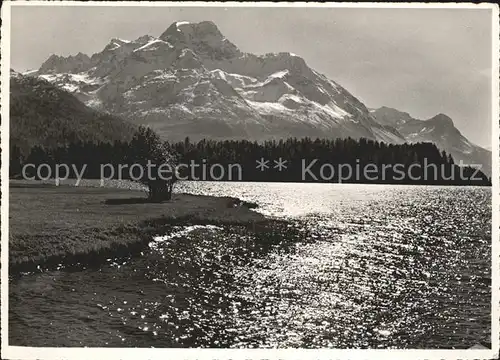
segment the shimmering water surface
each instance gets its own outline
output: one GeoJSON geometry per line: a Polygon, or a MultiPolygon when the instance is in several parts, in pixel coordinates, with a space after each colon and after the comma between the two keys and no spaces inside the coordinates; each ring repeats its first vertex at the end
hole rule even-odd
{"type": "Polygon", "coordinates": [[[260,211],[268,216],[283,219],[268,229],[250,230],[242,226],[202,226],[172,227],[168,233],[155,239],[141,257],[112,259],[98,268],[61,269],[13,278],[10,283],[10,344],[15,345],[51,346],[240,347],[429,348],[467,348],[479,342],[490,342],[491,188],[317,184],[223,183],[182,183],[177,190],[199,194],[231,196],[258,203],[260,211]]]}

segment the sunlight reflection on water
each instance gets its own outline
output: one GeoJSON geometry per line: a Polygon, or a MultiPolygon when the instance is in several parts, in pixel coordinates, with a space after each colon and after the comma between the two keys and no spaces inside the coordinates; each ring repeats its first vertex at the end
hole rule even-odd
{"type": "Polygon", "coordinates": [[[273,233],[254,234],[238,226],[174,226],[167,235],[156,237],[143,257],[128,259],[112,259],[100,269],[49,272],[22,277],[11,288],[10,332],[12,344],[22,344],[29,329],[42,329],[43,337],[32,337],[29,345],[43,344],[102,346],[302,347],[413,348],[464,348],[489,339],[490,315],[490,281],[491,192],[489,188],[270,183],[182,183],[176,191],[219,196],[232,196],[260,204],[258,211],[270,216],[288,218],[288,225],[277,225],[273,233]],[[75,335],[66,335],[69,327],[75,335]]]}

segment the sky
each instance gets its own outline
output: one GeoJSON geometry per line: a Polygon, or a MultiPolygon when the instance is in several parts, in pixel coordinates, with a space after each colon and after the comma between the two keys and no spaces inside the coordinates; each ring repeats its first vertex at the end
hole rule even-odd
{"type": "Polygon", "coordinates": [[[175,21],[197,22],[207,20],[213,21],[224,35],[243,51],[258,54],[273,52],[291,52],[303,57],[309,66],[339,83],[369,107],[389,106],[409,113],[415,118],[428,119],[439,113],[445,113],[453,119],[456,127],[471,141],[484,147],[491,147],[491,96],[492,42],[491,9],[411,9],[321,8],[198,7],[36,6],[18,6],[11,7],[11,68],[17,71],[36,69],[52,54],[68,56],[82,52],[91,55],[102,50],[113,37],[132,40],[146,34],[158,36],[175,21]]]}

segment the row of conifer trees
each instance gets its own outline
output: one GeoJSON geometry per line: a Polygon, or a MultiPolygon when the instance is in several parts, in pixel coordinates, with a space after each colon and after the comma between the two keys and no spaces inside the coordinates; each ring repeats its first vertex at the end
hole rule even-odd
{"type": "Polygon", "coordinates": [[[85,178],[99,178],[101,174],[101,164],[144,164],[149,160],[156,164],[167,162],[174,164],[196,164],[196,166],[183,167],[182,177],[194,180],[288,181],[305,181],[381,183],[423,184],[490,185],[490,179],[482,172],[466,166],[458,167],[451,155],[439,150],[433,143],[402,144],[398,145],[363,139],[330,139],[292,138],[259,142],[243,140],[204,140],[193,142],[187,138],[183,141],[174,143],[162,142],[156,133],[145,127],[140,127],[130,141],[116,141],[112,143],[77,142],[49,149],[34,145],[27,154],[23,154],[15,145],[10,148],[10,175],[19,177],[25,164],[48,164],[51,168],[57,164],[73,164],[78,168],[86,165],[85,178]],[[215,165],[226,170],[222,177],[221,171],[212,173],[205,171],[215,165]],[[262,161],[267,161],[267,168],[263,169],[256,166],[262,161]],[[334,173],[343,166],[346,171],[334,173]],[[280,160],[284,167],[276,166],[280,160]],[[371,168],[367,174],[364,169],[371,168]],[[349,178],[348,167],[352,174],[349,178]]]}

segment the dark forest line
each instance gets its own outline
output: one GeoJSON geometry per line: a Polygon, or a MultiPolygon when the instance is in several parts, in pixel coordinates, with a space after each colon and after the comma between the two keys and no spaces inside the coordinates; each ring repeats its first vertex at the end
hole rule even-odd
{"type": "MultiPolygon", "coordinates": [[[[491,186],[491,180],[484,173],[468,166],[459,166],[448,153],[439,150],[433,143],[402,144],[398,145],[363,139],[332,139],[290,138],[283,140],[266,141],[261,143],[243,140],[203,140],[193,143],[187,138],[182,142],[173,143],[163,142],[161,154],[169,154],[164,159],[172,164],[186,164],[179,168],[178,176],[187,180],[199,180],[305,182],[380,183],[395,184],[472,185],[491,186]],[[266,169],[257,168],[257,161],[268,160],[266,169]],[[286,167],[278,168],[276,161],[283,160],[286,167]]],[[[23,155],[20,149],[15,145],[10,147],[10,176],[21,177],[23,165],[32,164],[36,167],[43,163],[54,169],[56,164],[68,164],[80,168],[86,163],[85,178],[101,178],[101,165],[110,164],[117,167],[121,164],[133,165],[140,157],[142,165],[148,158],[151,147],[147,136],[138,141],[90,142],[80,141],[52,148],[37,146],[32,147],[27,155],[23,155]]],[[[149,156],[157,164],[162,163],[157,154],[149,156]]],[[[38,177],[33,171],[28,175],[38,177]]]]}

